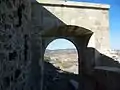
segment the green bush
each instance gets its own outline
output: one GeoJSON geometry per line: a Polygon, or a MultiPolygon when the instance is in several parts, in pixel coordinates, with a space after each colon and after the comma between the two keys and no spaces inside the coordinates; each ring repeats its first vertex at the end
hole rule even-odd
{"type": "Polygon", "coordinates": [[[52,59],[49,57],[45,56],[44,59],[45,61],[50,62],[52,59]]]}

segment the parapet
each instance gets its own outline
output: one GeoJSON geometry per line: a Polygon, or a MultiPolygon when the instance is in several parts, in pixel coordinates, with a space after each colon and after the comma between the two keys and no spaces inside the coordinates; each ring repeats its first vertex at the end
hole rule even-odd
{"type": "Polygon", "coordinates": [[[92,8],[97,9],[109,9],[110,7],[110,5],[106,4],[90,3],[86,2],[81,2],[71,1],[67,1],[63,0],[65,1],[61,0],[35,0],[39,3],[45,5],[50,5],[61,6],[66,7],[64,6],[68,7],[66,6],[73,7],[78,7],[87,8],[91,8],[94,9],[92,8]]]}

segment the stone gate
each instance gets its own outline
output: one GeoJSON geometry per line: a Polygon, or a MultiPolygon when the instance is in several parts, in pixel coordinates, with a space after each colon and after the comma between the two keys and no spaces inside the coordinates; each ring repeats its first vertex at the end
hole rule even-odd
{"type": "MultiPolygon", "coordinates": [[[[110,48],[109,43],[109,5],[93,4],[89,3],[73,2],[68,2],[57,0],[58,1],[52,0],[54,1],[46,0],[47,1],[42,0],[44,1],[33,2],[31,6],[32,8],[32,21],[33,31],[36,30],[36,34],[37,32],[38,36],[36,36],[32,44],[33,48],[37,49],[36,50],[31,52],[35,52],[33,54],[33,59],[34,61],[36,57],[36,64],[37,64],[41,54],[42,59],[44,55],[44,52],[48,44],[54,40],[58,38],[64,38],[71,41],[76,47],[78,51],[78,55],[79,59],[78,58],[79,68],[79,73],[81,74],[84,72],[89,72],[90,74],[90,65],[84,65],[86,57],[85,51],[87,47],[91,47],[95,48],[102,53],[107,54],[107,52],[110,48]],[[36,45],[36,42],[38,42],[41,44],[36,45]],[[38,57],[35,56],[37,55],[38,57]],[[38,39],[39,37],[39,41],[38,39]],[[39,46],[39,50],[38,48],[39,46]]],[[[95,52],[92,56],[94,59],[98,57],[97,56],[95,52]]],[[[40,73],[43,73],[45,68],[41,67],[43,71],[40,73]]],[[[44,76],[43,74],[42,78],[44,76]]],[[[88,63],[90,62],[85,62],[88,63]]]]}

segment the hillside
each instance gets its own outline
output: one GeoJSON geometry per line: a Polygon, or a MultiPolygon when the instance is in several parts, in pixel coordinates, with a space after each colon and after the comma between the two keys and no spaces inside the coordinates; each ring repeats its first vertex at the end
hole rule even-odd
{"type": "Polygon", "coordinates": [[[56,67],[58,67],[63,70],[66,71],[74,73],[76,73],[77,75],[78,71],[78,58],[77,51],[74,49],[61,49],[57,50],[46,50],[45,55],[46,58],[51,60],[48,61],[51,63],[56,67]]]}

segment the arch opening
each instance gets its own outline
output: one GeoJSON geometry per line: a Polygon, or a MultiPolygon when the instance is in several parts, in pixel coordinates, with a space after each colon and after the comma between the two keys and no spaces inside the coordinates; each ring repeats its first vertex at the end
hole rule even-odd
{"type": "Polygon", "coordinates": [[[78,74],[78,54],[76,46],[70,41],[66,39],[60,38],[58,39],[56,39],[49,43],[49,44],[46,48],[44,55],[44,59],[45,63],[46,61],[53,65],[55,68],[59,69],[60,72],[67,72],[71,73],[78,74]]]}
{"type": "MultiPolygon", "coordinates": [[[[42,72],[43,80],[42,78],[41,82],[44,86],[43,85],[43,90],[69,90],[71,89],[71,85],[69,85],[71,81],[71,79],[77,83],[77,84],[79,83],[80,73],[82,76],[82,74],[85,69],[85,64],[83,63],[85,58],[84,51],[86,49],[90,38],[93,33],[93,32],[89,30],[78,26],[66,25],[64,26],[58,26],[60,27],[50,29],[46,29],[46,30],[41,32],[42,39],[42,66],[42,72]],[[72,69],[68,69],[68,67],[66,70],[62,67],[58,65],[55,64],[54,61],[61,61],[58,63],[60,63],[66,66],[66,62],[68,64],[67,60],[64,64],[61,60],[58,59],[63,59],[60,57],[59,57],[55,59],[53,56],[52,58],[46,55],[46,52],[52,51],[53,50],[48,50],[46,49],[50,49],[51,43],[52,43],[59,39],[64,39],[64,40],[69,42],[73,45],[74,49],[76,49],[77,56],[76,63],[74,64],[74,60],[71,65],[77,65],[75,67],[76,70],[72,69]],[[56,60],[52,60],[53,59],[54,59],[56,60]],[[71,72],[72,71],[74,72],[71,72]]],[[[61,46],[65,43],[60,43],[59,46],[61,46]]],[[[54,47],[53,51],[54,53],[54,49],[59,49],[54,47]]],[[[69,58],[72,55],[68,55],[69,58]]],[[[65,48],[61,49],[64,50],[65,48]]],[[[71,67],[74,68],[74,67],[75,66],[71,67]]],[[[58,56],[57,54],[56,56],[58,56]]],[[[64,58],[66,57],[62,57],[64,58]]],[[[76,88],[78,88],[77,86],[76,88]]]]}

